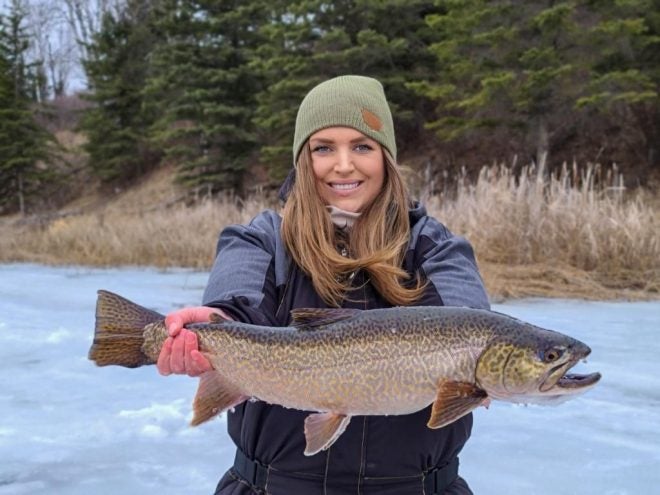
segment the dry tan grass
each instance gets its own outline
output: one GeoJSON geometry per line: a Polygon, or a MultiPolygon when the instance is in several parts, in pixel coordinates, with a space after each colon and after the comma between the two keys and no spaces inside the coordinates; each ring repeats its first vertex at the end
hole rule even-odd
{"type": "Polygon", "coordinates": [[[597,182],[595,178],[602,175],[598,167],[589,166],[581,174],[575,169],[565,168],[559,173],[547,177],[542,169],[526,168],[517,177],[507,167],[488,167],[483,169],[474,185],[460,180],[453,199],[431,198],[429,208],[434,215],[444,220],[452,230],[468,237],[474,246],[491,292],[505,296],[532,295],[579,295],[586,298],[660,296],[660,222],[656,212],[639,192],[629,197],[617,176],[606,177],[597,182]]]}
{"type": "MultiPolygon", "coordinates": [[[[475,184],[460,180],[454,194],[432,197],[427,200],[429,211],[448,225],[451,230],[467,237],[473,244],[490,294],[495,298],[537,296],[597,298],[643,298],[660,296],[660,222],[651,201],[638,193],[629,198],[613,177],[596,185],[597,168],[589,167],[581,176],[571,169],[550,177],[528,168],[518,177],[505,167],[484,168],[475,184]]],[[[97,199],[92,212],[41,220],[4,218],[0,224],[0,261],[32,261],[53,264],[185,266],[208,269],[212,263],[218,234],[225,225],[246,222],[264,208],[275,206],[270,201],[258,199],[242,202],[229,198],[202,201],[191,207],[175,201],[177,194],[169,179],[163,174],[106,205],[97,199]]]]}
{"type": "Polygon", "coordinates": [[[69,216],[56,219],[44,226],[22,225],[18,222],[0,228],[4,233],[0,239],[0,261],[33,261],[51,264],[79,264],[101,266],[128,265],[149,265],[161,267],[184,266],[208,269],[213,261],[218,234],[223,227],[230,224],[246,222],[267,205],[261,201],[248,201],[239,206],[234,200],[203,201],[195,207],[187,207],[181,204],[140,213],[132,213],[110,208],[93,213],[69,216]]]}

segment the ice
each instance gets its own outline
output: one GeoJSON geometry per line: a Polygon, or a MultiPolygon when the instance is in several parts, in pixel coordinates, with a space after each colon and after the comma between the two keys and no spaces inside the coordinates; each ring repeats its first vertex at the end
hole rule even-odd
{"type": "MultiPolygon", "coordinates": [[[[96,291],[105,288],[162,313],[186,305],[199,303],[208,274],[182,269],[164,271],[138,268],[96,269],[77,267],[48,267],[31,264],[0,264],[0,495],[156,493],[160,495],[212,494],[219,478],[233,461],[234,447],[226,433],[225,417],[194,428],[188,427],[197,380],[179,376],[161,377],[152,366],[135,369],[97,367],[86,358],[93,332],[96,291]]],[[[537,299],[497,304],[493,309],[568,334],[588,343],[593,351],[587,362],[577,365],[578,372],[600,371],[604,378],[589,393],[555,407],[517,405],[494,401],[489,409],[476,410],[473,436],[460,456],[461,472],[477,495],[531,494],[630,495],[658,493],[660,478],[660,302],[591,302],[537,299]]]]}

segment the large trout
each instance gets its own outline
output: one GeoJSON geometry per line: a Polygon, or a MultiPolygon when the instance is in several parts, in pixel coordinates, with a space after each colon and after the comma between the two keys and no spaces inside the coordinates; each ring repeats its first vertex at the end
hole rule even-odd
{"type": "MultiPolygon", "coordinates": [[[[329,447],[342,433],[353,415],[399,415],[412,413],[433,404],[428,427],[439,428],[456,420],[490,399],[527,403],[559,402],[586,390],[600,380],[599,372],[586,375],[567,374],[568,370],[591,352],[587,345],[566,335],[538,327],[496,312],[455,307],[398,307],[372,310],[332,309],[300,309],[292,311],[293,325],[285,328],[263,327],[225,320],[187,325],[198,337],[200,349],[215,369],[202,375],[194,402],[194,426],[251,398],[311,412],[305,421],[306,455],[312,455],[329,447]]],[[[168,335],[163,316],[107,291],[99,291],[96,313],[96,330],[89,356],[98,366],[113,365],[133,367],[156,363],[161,348],[168,335]]]]}

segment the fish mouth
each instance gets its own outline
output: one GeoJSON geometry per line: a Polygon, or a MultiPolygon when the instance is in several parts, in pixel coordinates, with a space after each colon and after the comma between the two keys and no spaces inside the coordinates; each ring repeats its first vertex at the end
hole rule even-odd
{"type": "Polygon", "coordinates": [[[562,389],[581,389],[595,385],[600,379],[602,375],[598,372],[587,374],[566,374],[559,379],[555,385],[555,387],[562,389]]]}
{"type": "Polygon", "coordinates": [[[597,372],[587,374],[569,373],[569,370],[575,366],[580,361],[585,359],[591,351],[587,347],[585,351],[565,362],[552,368],[539,388],[540,392],[551,395],[563,395],[567,394],[580,393],[593,386],[600,380],[601,374],[597,372]]]}

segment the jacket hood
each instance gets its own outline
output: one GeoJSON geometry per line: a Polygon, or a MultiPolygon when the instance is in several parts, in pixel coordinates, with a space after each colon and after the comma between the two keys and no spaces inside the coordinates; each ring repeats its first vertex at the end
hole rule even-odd
{"type": "Polygon", "coordinates": [[[421,219],[427,215],[427,211],[424,205],[423,205],[417,200],[412,200],[411,205],[409,209],[409,219],[411,227],[417,223],[421,219]]]}
{"type": "Polygon", "coordinates": [[[296,176],[296,172],[295,167],[292,167],[284,181],[280,187],[278,194],[278,198],[283,202],[286,201],[295,182],[296,176]]]}

